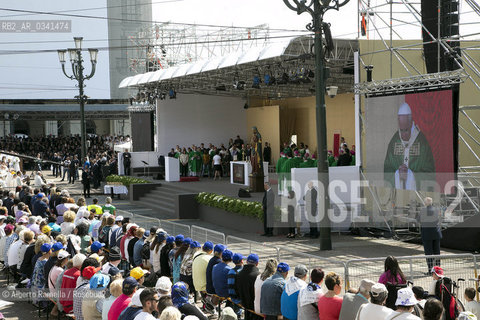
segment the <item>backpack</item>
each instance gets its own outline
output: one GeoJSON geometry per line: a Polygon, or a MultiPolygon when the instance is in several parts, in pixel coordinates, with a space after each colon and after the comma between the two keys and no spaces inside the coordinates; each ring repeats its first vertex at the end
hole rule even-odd
{"type": "Polygon", "coordinates": [[[141,250],[141,256],[142,260],[149,260],[150,258],[150,244],[149,242],[145,242],[141,250]]]}
{"type": "Polygon", "coordinates": [[[445,320],[453,320],[457,318],[459,314],[459,309],[458,304],[455,298],[451,293],[453,285],[451,278],[444,278],[437,281],[435,293],[438,298],[442,303],[444,307],[445,311],[445,320]]]}
{"type": "Polygon", "coordinates": [[[111,229],[111,226],[104,226],[101,231],[98,238],[99,238],[99,242],[104,243],[106,247],[109,247],[109,239],[108,235],[111,229]]]}

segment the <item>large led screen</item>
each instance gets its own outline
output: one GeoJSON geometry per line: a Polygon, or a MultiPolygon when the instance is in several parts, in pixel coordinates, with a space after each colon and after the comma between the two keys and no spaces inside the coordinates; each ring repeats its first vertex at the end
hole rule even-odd
{"type": "Polygon", "coordinates": [[[366,167],[369,178],[382,183],[386,187],[398,189],[424,191],[437,191],[444,192],[447,182],[454,179],[454,138],[452,96],[452,90],[445,90],[401,95],[366,98],[365,117],[365,127],[366,167]]]}

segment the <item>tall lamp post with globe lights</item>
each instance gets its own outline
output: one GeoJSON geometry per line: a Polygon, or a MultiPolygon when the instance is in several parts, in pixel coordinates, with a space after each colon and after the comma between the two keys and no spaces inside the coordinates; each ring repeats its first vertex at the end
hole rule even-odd
{"type": "MultiPolygon", "coordinates": [[[[323,216],[320,222],[320,250],[332,250],[331,233],[331,222],[328,213],[329,204],[328,187],[329,182],[327,156],[327,141],[326,137],[327,133],[326,120],[325,90],[326,74],[324,66],[324,52],[322,35],[325,29],[329,27],[323,20],[324,13],[331,9],[337,10],[349,2],[349,0],[283,0],[286,6],[297,13],[299,15],[307,11],[312,17],[312,22],[306,26],[307,30],[314,32],[315,75],[316,111],[317,145],[318,173],[319,183],[323,184],[324,196],[320,200],[319,211],[323,209],[323,216]]],[[[321,189],[318,195],[322,195],[321,189]]]]}
{"type": "Polygon", "coordinates": [[[63,73],[69,79],[78,81],[79,95],[74,98],[78,98],[80,106],[81,126],[81,160],[82,164],[87,155],[86,144],[86,135],[85,114],[84,109],[85,103],[88,98],[84,93],[84,81],[92,78],[95,73],[98,54],[98,49],[88,49],[92,66],[90,74],[85,77],[84,72],[82,53],[82,45],[83,37],[74,37],[75,47],[68,50],[57,50],[63,73]],[[68,52],[72,70],[72,75],[68,75],[65,69],[66,54],[68,52]]]}

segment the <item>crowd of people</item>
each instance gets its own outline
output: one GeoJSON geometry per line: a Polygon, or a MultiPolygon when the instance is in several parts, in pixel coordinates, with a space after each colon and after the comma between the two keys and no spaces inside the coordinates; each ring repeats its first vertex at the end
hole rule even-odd
{"type": "MultiPolygon", "coordinates": [[[[199,146],[193,145],[190,147],[181,147],[178,145],[170,150],[167,157],[174,157],[179,159],[181,176],[185,177],[189,176],[208,177],[215,179],[219,179],[230,174],[230,161],[249,161],[252,149],[252,145],[243,141],[238,135],[237,138],[229,140],[228,146],[222,143],[220,146],[214,146],[211,142],[207,147],[203,142],[199,146]]],[[[271,146],[265,141],[263,148],[264,161],[270,163],[271,161],[271,146]]]]}
{"type": "Polygon", "coordinates": [[[35,189],[32,194],[29,186],[16,193],[12,191],[5,193],[0,208],[0,259],[17,289],[25,287],[35,293],[33,301],[40,309],[54,316],[60,314],[73,314],[77,320],[86,319],[162,319],[166,320],[195,319],[205,320],[214,315],[226,320],[241,319],[254,320],[264,318],[268,320],[283,318],[304,320],[357,319],[420,319],[441,319],[442,313],[448,314],[447,319],[476,319],[480,305],[475,300],[475,288],[465,289],[466,307],[471,313],[449,315],[452,308],[444,308],[441,291],[447,283],[442,267],[436,266],[432,269],[432,285],[426,291],[419,287],[410,288],[394,256],[385,260],[385,271],[376,282],[366,279],[362,280],[358,290],[350,290],[341,298],[342,280],[339,275],[332,272],[326,274],[319,268],[309,269],[300,263],[291,270],[289,264],[270,258],[263,262],[256,253],[251,253],[246,257],[240,252],[233,252],[223,244],[215,244],[209,241],[202,244],[182,235],[170,235],[159,227],[141,228],[128,218],[119,215],[110,198],[106,198],[103,207],[96,198],[91,205],[87,205],[83,197],[74,200],[67,191],[54,188],[35,189]],[[263,272],[259,268],[259,264],[265,265],[263,272]],[[224,307],[218,315],[219,305],[224,307]]]}

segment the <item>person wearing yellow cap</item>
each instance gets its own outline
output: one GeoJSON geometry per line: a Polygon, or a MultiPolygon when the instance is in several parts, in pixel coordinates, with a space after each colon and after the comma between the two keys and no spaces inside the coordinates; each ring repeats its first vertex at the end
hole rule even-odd
{"type": "Polygon", "coordinates": [[[140,286],[144,283],[145,279],[145,275],[149,272],[148,271],[143,269],[140,267],[134,267],[130,272],[130,276],[136,279],[138,283],[140,286]]]}
{"type": "Polygon", "coordinates": [[[48,225],[44,225],[41,229],[42,233],[49,237],[51,237],[51,235],[52,227],[51,227],[48,225]]]}

